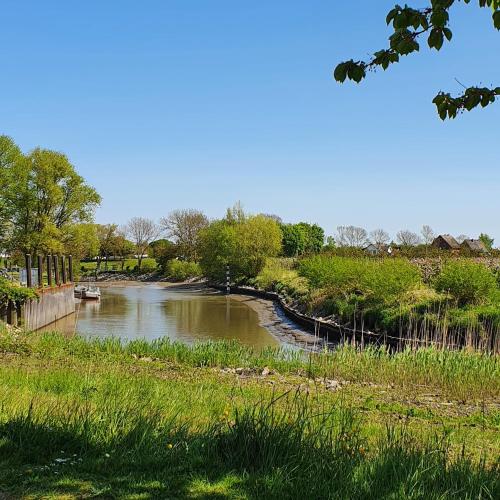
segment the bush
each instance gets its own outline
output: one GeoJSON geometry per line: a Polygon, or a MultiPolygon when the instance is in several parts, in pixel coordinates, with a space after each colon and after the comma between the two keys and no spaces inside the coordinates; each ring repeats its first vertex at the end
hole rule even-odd
{"type": "Polygon", "coordinates": [[[38,295],[34,289],[22,287],[11,282],[4,278],[0,278],[0,307],[6,305],[10,302],[20,305],[24,303],[28,300],[38,298],[38,295]]]}
{"type": "Polygon", "coordinates": [[[299,266],[299,274],[307,278],[314,288],[328,288],[336,295],[345,297],[354,294],[376,302],[391,302],[404,293],[421,286],[421,276],[418,268],[406,260],[402,259],[389,259],[375,260],[367,258],[343,258],[320,255],[302,261],[299,266]]]}
{"type": "Polygon", "coordinates": [[[498,286],[494,274],[483,265],[471,262],[457,260],[448,262],[443,267],[441,271],[434,280],[434,287],[439,292],[447,292],[454,298],[459,306],[463,306],[469,304],[486,304],[491,302],[498,293],[498,286]]]}
{"type": "Polygon", "coordinates": [[[198,264],[193,262],[176,260],[169,260],[166,266],[166,270],[165,272],[166,276],[170,278],[175,280],[182,281],[190,278],[197,277],[201,275],[201,270],[198,264]]]}

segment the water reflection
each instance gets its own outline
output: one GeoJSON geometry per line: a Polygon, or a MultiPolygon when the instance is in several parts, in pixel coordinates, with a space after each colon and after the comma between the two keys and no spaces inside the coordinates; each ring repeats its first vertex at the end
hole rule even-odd
{"type": "Polygon", "coordinates": [[[153,339],[167,336],[172,339],[190,343],[196,340],[222,340],[237,339],[245,344],[261,348],[267,346],[277,346],[278,342],[266,329],[260,326],[258,313],[238,298],[205,291],[196,291],[176,290],[156,285],[147,284],[140,286],[115,286],[101,289],[101,302],[82,301],[77,313],[54,324],[46,329],[57,329],[71,335],[75,332],[85,337],[118,337],[128,340],[140,338],[153,339]]]}

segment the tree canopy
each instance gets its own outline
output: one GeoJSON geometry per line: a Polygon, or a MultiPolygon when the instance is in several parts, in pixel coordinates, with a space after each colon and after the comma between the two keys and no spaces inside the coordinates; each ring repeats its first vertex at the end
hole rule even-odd
{"type": "Polygon", "coordinates": [[[54,151],[37,148],[25,156],[11,139],[5,136],[0,136],[0,222],[2,229],[3,246],[12,251],[19,251],[25,253],[50,252],[62,252],[64,248],[64,232],[72,225],[92,222],[94,210],[101,201],[99,194],[84,181],[64,154],[54,151]]]}
{"type": "Polygon", "coordinates": [[[277,256],[281,250],[281,242],[282,234],[278,223],[268,217],[260,215],[252,216],[245,215],[240,206],[233,210],[229,210],[225,219],[214,221],[200,233],[200,264],[205,275],[211,279],[218,281],[223,281],[226,273],[226,266],[229,264],[232,282],[244,277],[255,277],[263,268],[267,257],[277,256]]]}
{"type": "MultiPolygon", "coordinates": [[[[422,8],[396,5],[387,15],[386,20],[387,24],[392,26],[393,32],[389,38],[389,47],[375,52],[370,60],[364,61],[352,59],[338,64],[334,72],[334,79],[341,83],[349,79],[359,84],[366,76],[368,71],[374,71],[379,68],[386,70],[391,65],[399,62],[401,57],[420,51],[420,39],[426,37],[429,48],[440,51],[446,41],[451,42],[453,35],[450,25],[450,8],[461,0],[430,0],[430,4],[422,8]]],[[[454,97],[449,93],[439,92],[433,100],[441,119],[454,118],[461,112],[465,110],[469,111],[480,105],[485,107],[494,102],[500,94],[500,87],[485,87],[473,86],[464,89],[462,94],[454,97]]],[[[500,0],[477,0],[480,8],[488,7],[492,9],[492,21],[495,28],[500,31],[500,0]]],[[[471,0],[462,0],[464,4],[469,4],[471,0]]]]}

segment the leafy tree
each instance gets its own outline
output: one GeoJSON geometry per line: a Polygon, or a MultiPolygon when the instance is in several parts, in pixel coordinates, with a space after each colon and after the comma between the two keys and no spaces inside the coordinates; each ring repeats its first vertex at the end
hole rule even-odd
{"type": "Polygon", "coordinates": [[[306,247],[306,240],[307,236],[303,228],[296,224],[281,224],[282,238],[282,244],[283,254],[287,257],[294,257],[304,254],[306,247]]]}
{"type": "Polygon", "coordinates": [[[91,222],[95,208],[100,202],[100,197],[95,190],[84,181],[64,154],[38,148],[27,155],[22,155],[10,139],[3,137],[0,143],[0,177],[2,184],[0,195],[0,204],[3,223],[8,225],[9,229],[7,246],[13,251],[17,250],[23,253],[54,252],[62,252],[64,249],[62,241],[65,229],[70,225],[91,222]]]}
{"type": "Polygon", "coordinates": [[[469,236],[464,234],[460,234],[460,235],[456,237],[457,242],[461,244],[462,243],[466,240],[471,238],[469,236]]]}
{"type": "Polygon", "coordinates": [[[90,223],[86,223],[82,224],[75,224],[67,226],[65,229],[63,237],[64,253],[72,255],[75,263],[84,258],[92,258],[99,254],[100,243],[96,224],[90,223]]]}
{"type": "Polygon", "coordinates": [[[290,257],[294,257],[306,254],[319,253],[324,245],[324,230],[316,224],[312,224],[301,222],[297,224],[281,224],[283,255],[290,257]]]}
{"type": "Polygon", "coordinates": [[[126,232],[130,237],[135,246],[138,262],[137,269],[140,270],[143,258],[151,242],[155,240],[161,232],[159,227],[150,219],[139,217],[133,217],[126,226],[126,232]]]}
{"type": "Polygon", "coordinates": [[[238,281],[247,278],[255,277],[263,268],[268,257],[277,256],[281,249],[281,241],[282,235],[279,225],[273,220],[262,215],[252,216],[246,216],[242,210],[238,210],[235,218],[233,212],[229,211],[230,217],[212,222],[209,226],[201,231],[200,238],[200,265],[205,275],[210,279],[221,282],[225,279],[226,267],[229,264],[232,281],[238,281]]]}
{"type": "Polygon", "coordinates": [[[167,263],[171,260],[179,256],[179,250],[176,244],[166,239],[158,239],[160,240],[153,241],[150,245],[150,255],[156,259],[157,263],[164,272],[167,267],[167,263]]]}
{"type": "Polygon", "coordinates": [[[126,238],[126,235],[124,231],[118,230],[114,239],[113,248],[114,246],[114,255],[118,256],[120,260],[121,264],[121,270],[123,271],[126,258],[134,254],[134,244],[126,238]]]}
{"type": "Polygon", "coordinates": [[[305,249],[305,253],[319,253],[324,245],[324,231],[319,225],[315,224],[310,224],[302,222],[297,225],[304,231],[306,236],[305,249]]]}
{"type": "Polygon", "coordinates": [[[483,233],[481,233],[479,237],[479,239],[485,246],[488,251],[491,251],[493,247],[494,239],[487,234],[483,233]]]}
{"type": "Polygon", "coordinates": [[[201,230],[209,225],[208,217],[199,210],[189,209],[187,210],[176,210],[172,212],[166,217],[161,219],[160,223],[167,235],[173,239],[177,246],[180,254],[186,259],[194,262],[198,260],[198,255],[199,235],[201,230]]]}
{"type": "Polygon", "coordinates": [[[115,247],[115,242],[117,235],[118,226],[115,224],[107,224],[103,225],[96,225],[96,231],[99,244],[99,249],[97,257],[97,271],[100,271],[101,263],[104,259],[105,265],[105,271],[108,267],[108,262],[109,256],[113,255],[115,247]]]}
{"type": "MultiPolygon", "coordinates": [[[[449,26],[451,7],[460,0],[431,0],[429,5],[423,8],[415,8],[407,5],[403,6],[397,5],[389,12],[386,18],[387,25],[392,25],[393,32],[389,38],[389,47],[375,52],[369,61],[356,61],[352,59],[338,64],[334,72],[334,78],[342,83],[347,79],[360,83],[365,77],[368,71],[373,71],[379,68],[385,70],[392,64],[399,62],[401,57],[411,54],[420,50],[420,38],[426,37],[429,48],[439,51],[446,41],[451,41],[453,34],[449,26]]],[[[479,105],[485,107],[494,102],[500,94],[500,87],[493,88],[473,86],[465,89],[462,94],[454,97],[449,93],[439,92],[433,101],[441,119],[455,118],[459,112],[471,110],[479,105]]],[[[500,31],[500,0],[478,0],[479,7],[490,7],[492,11],[492,20],[495,28],[500,31]]],[[[471,0],[463,0],[467,5],[471,0]]]]}

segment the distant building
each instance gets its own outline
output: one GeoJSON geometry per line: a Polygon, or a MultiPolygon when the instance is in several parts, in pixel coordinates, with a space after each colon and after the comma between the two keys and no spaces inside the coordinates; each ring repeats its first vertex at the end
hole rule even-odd
{"type": "Polygon", "coordinates": [[[461,247],[457,240],[452,236],[448,234],[443,234],[445,235],[440,235],[436,237],[432,243],[433,247],[444,250],[459,250],[461,247]]]}
{"type": "Polygon", "coordinates": [[[392,254],[392,249],[390,246],[386,245],[378,245],[371,243],[362,249],[370,255],[375,256],[375,255],[388,254],[392,254]]]}
{"type": "Polygon", "coordinates": [[[482,241],[478,239],[467,239],[462,242],[461,247],[463,249],[468,250],[473,252],[477,252],[484,253],[488,251],[486,247],[482,241]]]}

